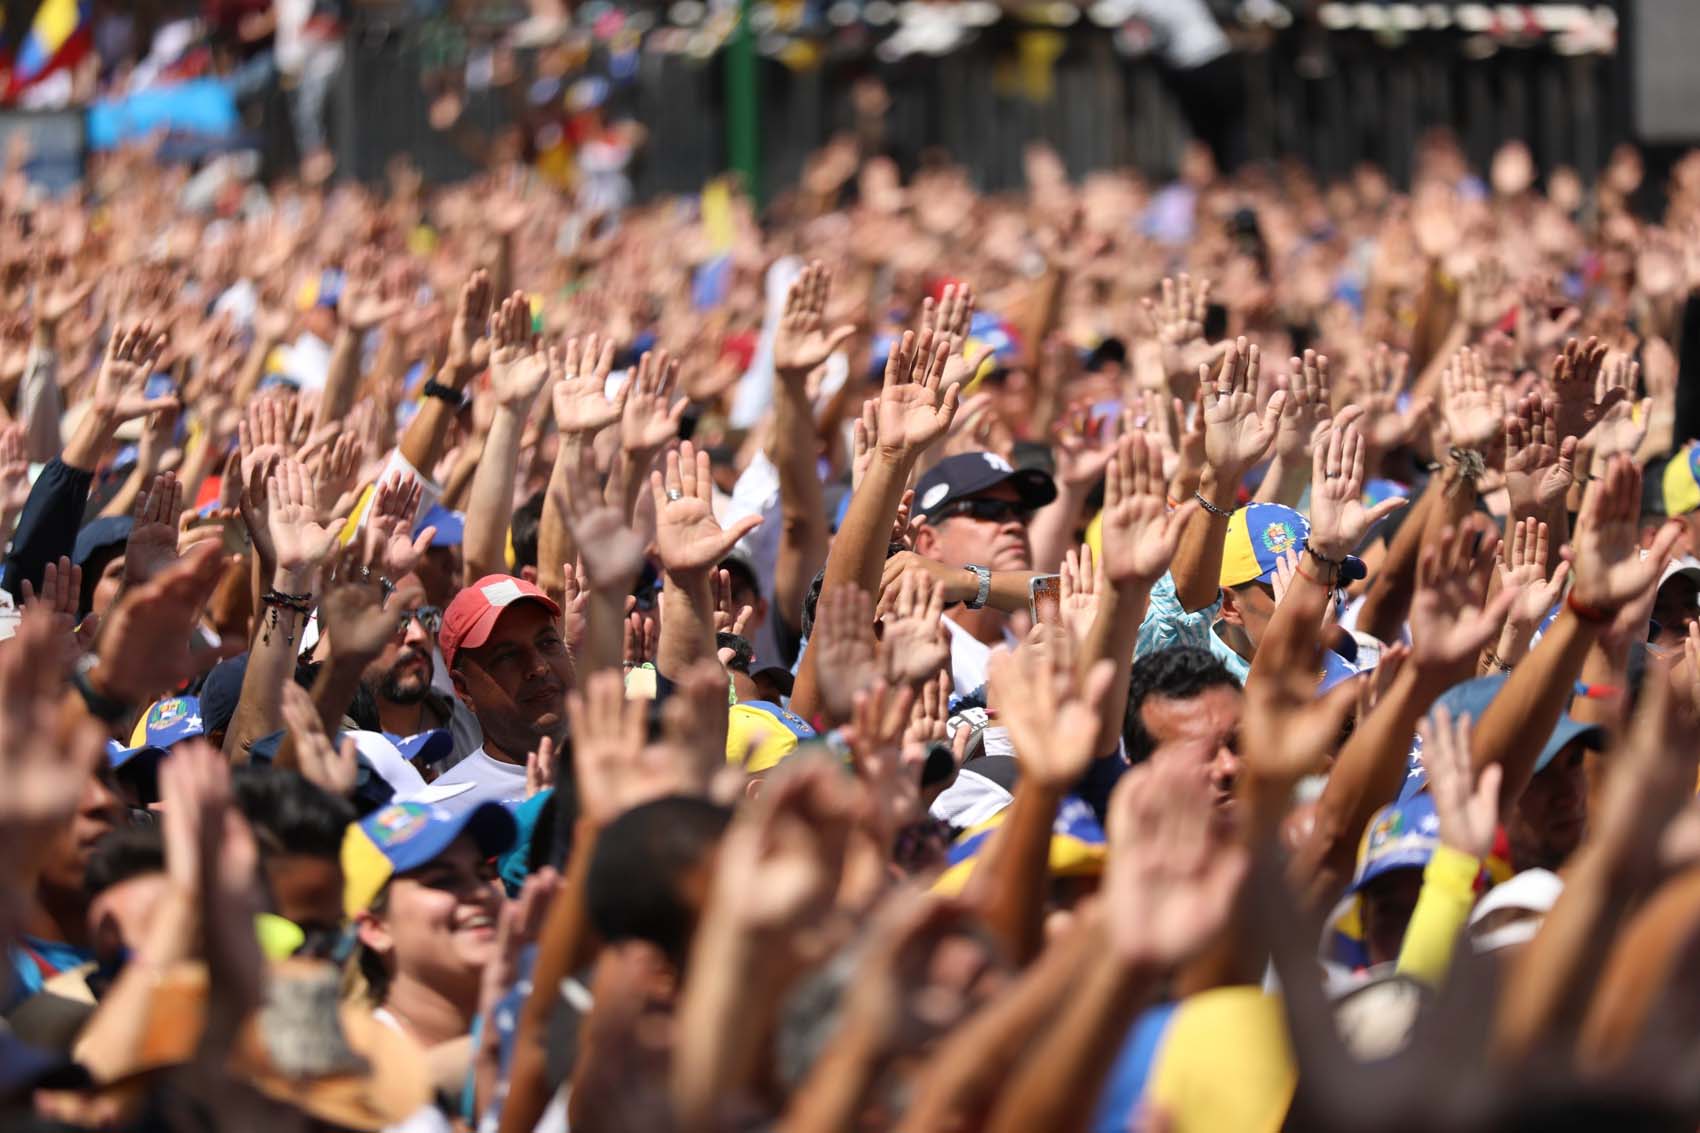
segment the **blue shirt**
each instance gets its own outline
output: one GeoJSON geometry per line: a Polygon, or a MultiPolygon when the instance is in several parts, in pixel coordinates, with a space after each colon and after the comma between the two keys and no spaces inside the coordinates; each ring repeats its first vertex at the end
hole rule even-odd
{"type": "Polygon", "coordinates": [[[1220,594],[1211,605],[1196,611],[1186,611],[1178,597],[1172,576],[1165,572],[1152,589],[1136,640],[1135,657],[1146,656],[1165,649],[1183,647],[1206,649],[1222,662],[1242,685],[1249,673],[1249,663],[1223,641],[1212,629],[1220,608],[1220,594]]]}

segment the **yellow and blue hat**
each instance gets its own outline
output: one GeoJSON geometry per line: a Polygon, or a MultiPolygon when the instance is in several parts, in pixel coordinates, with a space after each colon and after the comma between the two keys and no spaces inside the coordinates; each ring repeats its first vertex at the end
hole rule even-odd
{"type": "Polygon", "coordinates": [[[728,762],[742,767],[748,774],[768,771],[794,752],[800,743],[817,739],[817,733],[803,718],[778,705],[767,701],[749,700],[732,705],[730,709],[726,749],[728,762]]]}
{"type": "Polygon", "coordinates": [[[205,729],[199,698],[192,696],[162,698],[154,704],[137,724],[130,739],[131,747],[110,752],[112,764],[116,769],[139,755],[146,753],[164,754],[176,743],[205,735],[205,729]]]}
{"type": "Polygon", "coordinates": [[[351,919],[369,908],[393,876],[420,868],[440,856],[464,833],[474,838],[481,856],[496,857],[506,852],[517,839],[517,824],[510,810],[491,801],[459,811],[423,802],[403,802],[386,805],[346,829],[341,855],[345,886],[345,912],[351,919]]]}
{"type": "Polygon", "coordinates": [[[1700,509],[1700,442],[1691,442],[1669,458],[1658,481],[1659,490],[1657,502],[1665,515],[1678,516],[1700,509]]]}
{"type": "Polygon", "coordinates": [[[1307,518],[1295,509],[1276,503],[1253,503],[1235,511],[1229,521],[1225,538],[1219,585],[1227,589],[1253,582],[1271,583],[1275,577],[1277,561],[1284,552],[1301,550],[1308,539],[1310,528],[1307,518]]]}
{"type": "MultiPolygon", "coordinates": [[[[1064,799],[1053,824],[1048,857],[1049,874],[1053,877],[1096,876],[1102,872],[1107,853],[1105,833],[1089,805],[1078,797],[1070,796],[1064,799]]],[[[947,867],[934,884],[933,891],[948,895],[959,894],[966,884],[980,853],[988,843],[994,830],[1003,823],[1008,813],[1008,807],[964,831],[947,851],[947,867]]]]}

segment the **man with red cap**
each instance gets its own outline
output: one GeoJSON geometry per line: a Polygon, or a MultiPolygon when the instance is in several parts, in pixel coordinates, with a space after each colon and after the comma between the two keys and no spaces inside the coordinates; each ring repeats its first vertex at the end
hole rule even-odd
{"type": "Polygon", "coordinates": [[[483,744],[430,785],[419,799],[438,802],[457,811],[486,802],[519,803],[526,797],[526,757],[546,737],[563,745],[567,730],[565,696],[573,681],[573,665],[563,632],[560,607],[533,583],[509,575],[488,575],[458,593],[445,611],[438,642],[458,698],[472,711],[482,730],[483,744]]]}

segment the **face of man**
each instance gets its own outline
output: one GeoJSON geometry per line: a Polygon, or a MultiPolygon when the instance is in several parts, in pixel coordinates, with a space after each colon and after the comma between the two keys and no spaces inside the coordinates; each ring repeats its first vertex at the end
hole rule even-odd
{"type": "Polygon", "coordinates": [[[994,570],[1025,570],[1031,568],[1032,556],[1028,528],[1032,515],[1012,484],[1005,482],[948,505],[942,513],[922,526],[917,534],[916,551],[927,557],[956,566],[972,564],[986,566],[994,570]]]}
{"type": "Polygon", "coordinates": [[[1241,690],[1223,685],[1211,687],[1195,696],[1185,699],[1153,695],[1140,704],[1141,723],[1156,742],[1155,758],[1180,759],[1207,775],[1218,814],[1228,821],[1235,812],[1234,787],[1241,765],[1237,751],[1238,733],[1244,698],[1241,690]]]}
{"type": "Polygon", "coordinates": [[[122,802],[112,783],[111,772],[103,763],[98,773],[87,781],[76,813],[70,822],[61,827],[48,848],[42,875],[42,883],[60,892],[81,891],[86,865],[98,841],[117,826],[122,817],[122,802]]]}
{"type": "Polygon", "coordinates": [[[560,626],[541,603],[523,600],[504,610],[486,642],[478,647],[458,650],[452,674],[457,695],[474,712],[484,733],[486,749],[520,763],[545,735],[559,742],[565,739],[566,723],[564,696],[573,683],[572,663],[560,626]]]}
{"type": "Polygon", "coordinates": [[[429,689],[433,671],[433,650],[436,635],[426,628],[419,612],[421,607],[428,607],[423,582],[415,575],[408,575],[398,582],[390,601],[409,613],[394,637],[365,670],[364,679],[380,699],[399,704],[415,704],[421,700],[429,689]]]}
{"type": "Polygon", "coordinates": [[[1268,583],[1252,582],[1223,591],[1224,598],[1221,610],[1222,621],[1241,628],[1254,651],[1266,630],[1275,608],[1273,589],[1268,583]]]}
{"type": "Polygon", "coordinates": [[[1687,635],[1688,629],[1700,614],[1700,585],[1687,575],[1679,574],[1673,576],[1660,587],[1656,596],[1651,616],[1659,627],[1652,644],[1669,649],[1678,649],[1687,635]]]}
{"type": "Polygon", "coordinates": [[[1535,867],[1558,870],[1579,845],[1586,831],[1588,787],[1585,766],[1585,750],[1580,743],[1574,743],[1559,752],[1550,764],[1533,778],[1509,816],[1506,828],[1514,867],[1520,870],[1535,867]]]}

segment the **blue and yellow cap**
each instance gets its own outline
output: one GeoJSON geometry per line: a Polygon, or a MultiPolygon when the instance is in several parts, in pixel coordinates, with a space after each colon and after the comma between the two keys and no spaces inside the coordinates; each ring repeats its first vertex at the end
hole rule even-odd
{"type": "Polygon", "coordinates": [[[1353,891],[1357,892],[1378,878],[1397,870],[1425,868],[1440,843],[1438,819],[1432,797],[1426,792],[1381,808],[1371,820],[1361,843],[1353,891]]]}
{"type": "Polygon", "coordinates": [[[726,748],[728,763],[742,766],[747,773],[757,773],[769,770],[795,751],[800,743],[818,738],[815,730],[800,716],[771,702],[753,700],[731,705],[726,748]]]}
{"type": "Polygon", "coordinates": [[[130,738],[131,746],[128,756],[148,748],[166,751],[176,743],[204,735],[206,730],[199,700],[196,696],[180,696],[161,699],[153,704],[137,724],[130,738]]]}
{"type": "MultiPolygon", "coordinates": [[[[1107,853],[1105,833],[1089,805],[1078,797],[1070,796],[1064,799],[1053,824],[1048,857],[1049,874],[1053,877],[1096,876],[1102,872],[1107,853]]],[[[1008,807],[964,831],[947,851],[947,867],[934,884],[933,891],[946,895],[955,895],[961,892],[974,868],[979,854],[1008,814],[1008,807]]]]}
{"type": "Polygon", "coordinates": [[[1659,481],[1660,501],[1664,515],[1679,516],[1700,508],[1700,442],[1691,442],[1668,460],[1659,481]]]}
{"type": "Polygon", "coordinates": [[[1252,582],[1272,582],[1275,576],[1277,560],[1284,552],[1300,550],[1308,539],[1310,528],[1307,518],[1295,509],[1276,503],[1253,503],[1235,511],[1229,521],[1225,538],[1219,584],[1226,589],[1252,582]]]}
{"type": "Polygon", "coordinates": [[[495,857],[505,853],[517,839],[517,824],[511,812],[499,803],[486,803],[460,811],[422,802],[400,802],[383,806],[346,830],[341,855],[345,886],[345,912],[351,919],[368,909],[393,876],[423,867],[440,855],[464,833],[473,837],[482,856],[495,857]]]}

